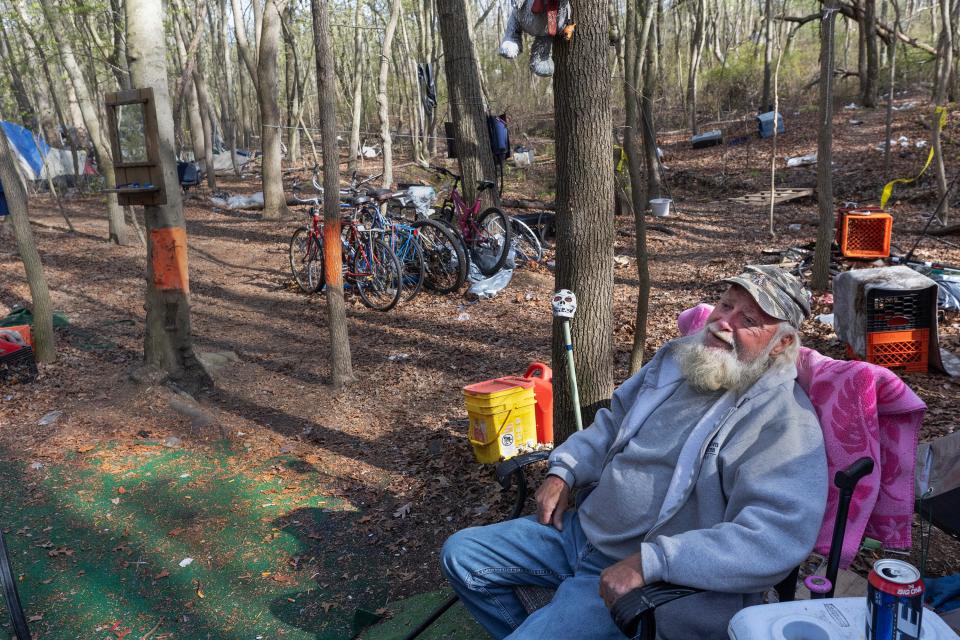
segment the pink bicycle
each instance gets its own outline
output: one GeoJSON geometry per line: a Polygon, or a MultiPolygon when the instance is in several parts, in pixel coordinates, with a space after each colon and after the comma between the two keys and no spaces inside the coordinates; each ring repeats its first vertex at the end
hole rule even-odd
{"type": "Polygon", "coordinates": [[[437,218],[448,225],[454,231],[470,259],[484,276],[491,276],[502,268],[507,258],[511,244],[511,227],[507,215],[497,207],[489,207],[480,214],[480,193],[495,186],[493,182],[480,180],[477,184],[477,198],[469,207],[458,190],[462,178],[442,167],[430,166],[435,172],[453,178],[454,182],[448,198],[444,200],[437,218]]]}

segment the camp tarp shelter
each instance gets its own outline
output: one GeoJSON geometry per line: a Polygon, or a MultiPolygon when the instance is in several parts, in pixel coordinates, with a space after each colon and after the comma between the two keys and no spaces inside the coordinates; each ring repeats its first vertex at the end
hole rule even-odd
{"type": "MultiPolygon", "coordinates": [[[[26,179],[31,181],[44,180],[48,177],[54,178],[65,175],[73,175],[73,162],[71,150],[52,147],[29,130],[17,124],[5,121],[0,121],[2,127],[10,143],[22,176],[26,179]]],[[[82,172],[86,174],[86,153],[78,150],[78,160],[82,172]]]]}
{"type": "MultiPolygon", "coordinates": [[[[228,149],[213,154],[213,162],[215,174],[233,172],[233,164],[231,160],[231,153],[228,149]]],[[[253,159],[253,155],[246,151],[237,150],[235,155],[237,165],[241,170],[245,165],[253,159]]]]}

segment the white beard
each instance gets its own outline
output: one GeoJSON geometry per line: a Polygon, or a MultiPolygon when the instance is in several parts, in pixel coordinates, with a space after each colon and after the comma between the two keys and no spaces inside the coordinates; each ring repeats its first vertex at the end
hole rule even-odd
{"type": "Polygon", "coordinates": [[[765,373],[772,363],[769,353],[775,345],[771,344],[760,355],[750,362],[741,361],[737,356],[736,345],[730,340],[731,351],[703,344],[709,327],[705,328],[681,340],[675,347],[675,354],[684,377],[692,387],[701,391],[734,390],[740,395],[751,386],[765,373]]]}

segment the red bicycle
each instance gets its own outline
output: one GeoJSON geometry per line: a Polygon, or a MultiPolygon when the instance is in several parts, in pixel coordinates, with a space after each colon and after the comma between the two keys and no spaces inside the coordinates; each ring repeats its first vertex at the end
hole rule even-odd
{"type": "Polygon", "coordinates": [[[479,197],[482,192],[495,186],[491,181],[477,181],[477,198],[469,207],[457,189],[463,178],[442,167],[430,166],[433,171],[453,178],[454,182],[448,198],[444,201],[438,217],[440,221],[445,222],[457,235],[466,253],[484,276],[491,276],[502,268],[507,258],[511,244],[511,228],[507,215],[497,207],[490,207],[480,213],[481,202],[479,197]]]}
{"type": "MultiPolygon", "coordinates": [[[[365,305],[379,311],[390,311],[400,300],[403,287],[403,272],[397,257],[387,244],[375,236],[383,231],[368,228],[356,218],[356,208],[350,214],[342,218],[343,229],[341,234],[344,283],[356,289],[365,305]]],[[[290,267],[294,278],[301,290],[310,293],[320,290],[325,284],[323,265],[323,228],[320,207],[314,206],[308,211],[311,218],[311,227],[299,227],[290,239],[289,252],[290,267]]],[[[370,199],[363,196],[354,199],[354,206],[358,206],[370,199]]]]}

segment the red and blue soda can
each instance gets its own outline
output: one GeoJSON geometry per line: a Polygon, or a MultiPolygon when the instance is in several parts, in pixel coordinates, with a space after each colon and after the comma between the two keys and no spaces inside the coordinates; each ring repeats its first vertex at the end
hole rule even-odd
{"type": "Polygon", "coordinates": [[[924,585],[920,577],[920,572],[910,564],[899,560],[884,559],[876,562],[869,574],[866,617],[866,640],[919,640],[920,636],[924,585]]]}

